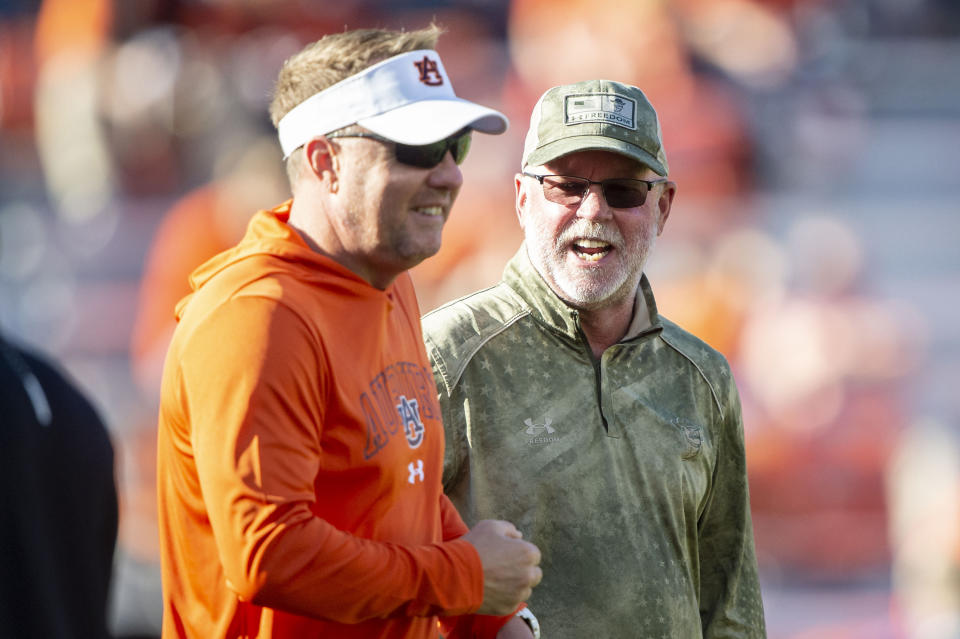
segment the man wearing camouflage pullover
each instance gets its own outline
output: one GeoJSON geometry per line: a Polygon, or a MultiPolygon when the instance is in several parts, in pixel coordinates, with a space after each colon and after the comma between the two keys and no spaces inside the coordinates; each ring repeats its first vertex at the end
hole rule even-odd
{"type": "Polygon", "coordinates": [[[541,549],[544,580],[528,602],[546,638],[763,638],[765,630],[751,523],[739,396],[727,362],[719,352],[659,315],[643,267],[668,217],[677,186],[669,180],[657,115],[639,88],[600,79],[552,88],[535,105],[515,186],[517,213],[526,238],[498,285],[442,307],[424,317],[424,333],[439,392],[447,438],[444,486],[468,524],[487,517],[510,520],[541,549]]]}

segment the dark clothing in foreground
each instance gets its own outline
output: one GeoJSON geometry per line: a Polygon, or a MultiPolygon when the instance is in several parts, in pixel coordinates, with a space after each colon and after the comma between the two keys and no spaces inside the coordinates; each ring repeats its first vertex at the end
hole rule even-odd
{"type": "Polygon", "coordinates": [[[107,603],[118,524],[118,508],[114,472],[114,452],[106,428],[89,401],[58,370],[40,358],[0,339],[0,483],[2,490],[0,533],[0,637],[59,639],[107,637],[107,603]]]}

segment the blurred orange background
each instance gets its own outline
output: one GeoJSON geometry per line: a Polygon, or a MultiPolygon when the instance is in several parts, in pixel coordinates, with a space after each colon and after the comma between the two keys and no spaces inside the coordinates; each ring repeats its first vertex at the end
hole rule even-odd
{"type": "Polygon", "coordinates": [[[438,46],[458,95],[502,109],[512,122],[505,136],[476,136],[464,168],[465,184],[446,229],[443,250],[413,271],[423,311],[496,281],[521,239],[513,204],[513,184],[531,106],[549,86],[599,77],[637,84],[659,111],[678,200],[648,271],[662,313],[721,349],[733,366],[743,398],[754,521],[771,639],[960,638],[960,250],[960,5],[952,0],[338,0],[0,0],[0,329],[60,360],[97,405],[115,437],[122,511],[111,618],[116,637],[156,637],[160,611],[154,487],[154,439],[160,366],[173,325],[172,306],[188,290],[186,276],[200,262],[238,239],[250,214],[289,197],[279,151],[266,111],[274,79],[284,58],[326,33],[361,27],[419,28],[434,19],[448,30],[438,46]]]}

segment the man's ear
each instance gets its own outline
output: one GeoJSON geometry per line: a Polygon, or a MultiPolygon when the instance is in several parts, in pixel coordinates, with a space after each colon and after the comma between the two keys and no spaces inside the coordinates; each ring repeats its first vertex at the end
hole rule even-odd
{"type": "Polygon", "coordinates": [[[331,141],[322,135],[308,141],[304,146],[304,155],[307,171],[319,181],[328,183],[336,187],[339,164],[336,149],[331,141]]]}
{"type": "Polygon", "coordinates": [[[528,203],[528,199],[527,194],[522,185],[523,176],[519,173],[515,175],[515,209],[521,228],[523,228],[525,208],[528,203]]]}
{"type": "Polygon", "coordinates": [[[664,185],[658,199],[657,205],[659,214],[657,223],[658,227],[657,236],[661,235],[671,210],[673,201],[677,191],[677,187],[676,183],[672,181],[667,181],[664,185]]]}

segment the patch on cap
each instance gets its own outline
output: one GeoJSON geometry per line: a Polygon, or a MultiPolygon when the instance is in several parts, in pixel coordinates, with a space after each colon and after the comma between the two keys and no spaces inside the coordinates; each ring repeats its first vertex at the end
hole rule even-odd
{"type": "Polygon", "coordinates": [[[533,109],[521,159],[521,167],[546,164],[565,155],[583,151],[606,151],[628,156],[662,176],[666,176],[668,169],[659,120],[651,103],[638,87],[614,81],[598,79],[559,86],[547,90],[540,98],[533,109]]]}
{"type": "Polygon", "coordinates": [[[614,93],[575,94],[565,96],[564,107],[564,124],[573,125],[594,122],[613,124],[631,130],[637,130],[636,114],[637,110],[637,102],[632,98],[614,93]]]}

